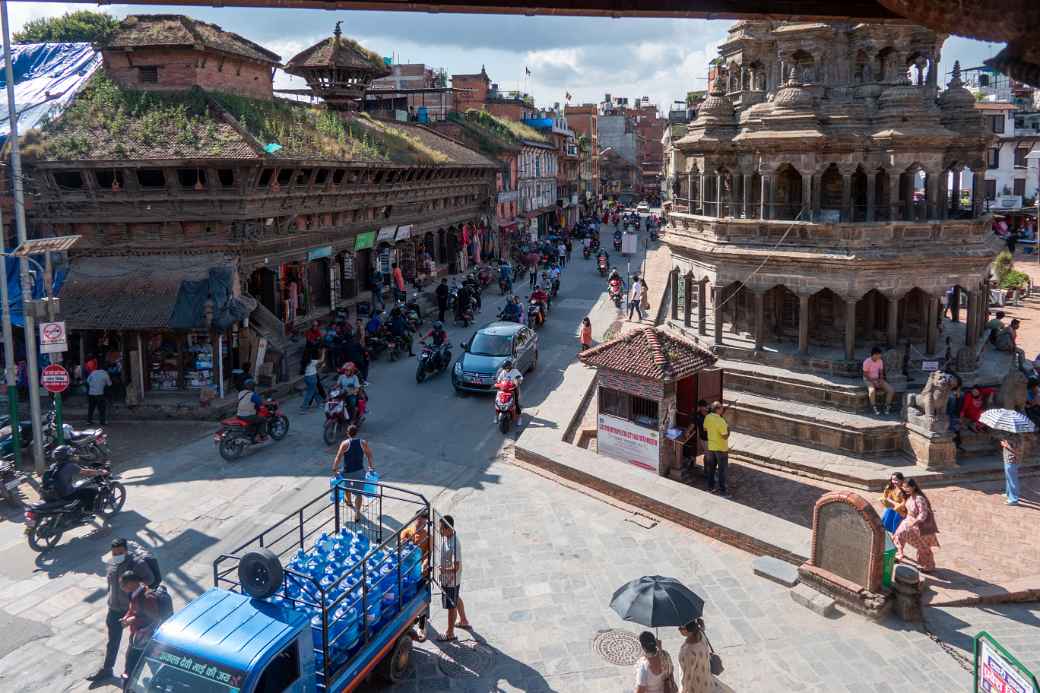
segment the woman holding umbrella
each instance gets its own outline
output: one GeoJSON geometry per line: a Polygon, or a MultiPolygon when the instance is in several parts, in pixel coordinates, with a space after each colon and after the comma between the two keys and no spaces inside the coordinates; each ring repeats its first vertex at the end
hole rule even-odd
{"type": "Polygon", "coordinates": [[[1002,449],[1006,484],[1005,494],[1007,505],[1016,507],[1019,503],[1019,465],[1023,452],[1023,445],[1022,434],[1036,431],[1036,426],[1030,418],[1018,411],[1007,409],[991,409],[982,413],[979,421],[995,431],[999,431],[1009,434],[1001,438],[1000,443],[1002,449]]]}

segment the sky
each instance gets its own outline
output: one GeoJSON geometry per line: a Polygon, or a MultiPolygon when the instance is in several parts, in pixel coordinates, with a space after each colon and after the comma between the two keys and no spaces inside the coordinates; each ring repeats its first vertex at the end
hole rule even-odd
{"type": "MultiPolygon", "coordinates": [[[[127,14],[182,13],[222,26],[272,50],[287,60],[299,51],[330,35],[337,20],[343,20],[343,33],[380,55],[391,56],[398,62],[419,62],[454,73],[476,73],[483,67],[502,90],[522,89],[533,95],[539,108],[565,103],[565,94],[572,94],[571,104],[601,102],[605,94],[635,98],[646,96],[663,111],[688,91],[705,89],[708,61],[714,58],[731,22],[719,20],[559,17],[391,12],[221,8],[182,6],[105,5],[103,10],[121,18],[127,14]],[[532,73],[525,79],[525,67],[532,73]]],[[[965,67],[976,66],[999,51],[1000,45],[956,37],[946,40],[940,67],[943,75],[950,72],[955,58],[965,67]]],[[[57,16],[74,9],[94,9],[93,5],[40,2],[10,2],[9,11],[13,30],[37,16],[57,16]]],[[[303,88],[302,81],[281,73],[276,80],[276,88],[303,88]]]]}

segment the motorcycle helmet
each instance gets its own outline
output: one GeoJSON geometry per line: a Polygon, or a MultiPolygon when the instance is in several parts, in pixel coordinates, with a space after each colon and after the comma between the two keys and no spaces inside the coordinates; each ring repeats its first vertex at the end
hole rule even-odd
{"type": "Polygon", "coordinates": [[[251,378],[247,378],[243,383],[243,387],[247,389],[249,389],[255,386],[255,381],[251,378]]]}
{"type": "Polygon", "coordinates": [[[343,367],[343,371],[348,374],[351,374],[357,371],[357,366],[352,362],[347,362],[343,367]]]}
{"type": "Polygon", "coordinates": [[[67,445],[59,445],[54,448],[51,453],[51,456],[54,461],[59,463],[71,460],[74,455],[71,446],[67,445]]]}
{"type": "Polygon", "coordinates": [[[512,360],[507,359],[507,360],[503,362],[502,368],[505,370],[509,370],[513,368],[513,364],[512,360]]]}
{"type": "Polygon", "coordinates": [[[444,326],[442,322],[438,320],[433,323],[433,329],[438,330],[442,330],[444,326]]]}

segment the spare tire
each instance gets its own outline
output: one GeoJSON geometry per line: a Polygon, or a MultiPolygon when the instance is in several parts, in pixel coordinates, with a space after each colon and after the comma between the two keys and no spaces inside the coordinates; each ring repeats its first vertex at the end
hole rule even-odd
{"type": "Polygon", "coordinates": [[[284,573],[278,556],[267,548],[261,548],[245,554],[239,561],[238,575],[242,591],[249,596],[257,598],[263,598],[273,595],[281,586],[284,573]]]}

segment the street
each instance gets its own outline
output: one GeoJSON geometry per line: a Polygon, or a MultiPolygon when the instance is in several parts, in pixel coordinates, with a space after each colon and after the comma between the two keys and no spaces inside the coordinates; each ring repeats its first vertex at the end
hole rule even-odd
{"type": "MultiPolygon", "coordinates": [[[[705,597],[708,635],[728,666],[722,680],[736,691],[884,691],[908,688],[939,693],[966,689],[971,677],[925,635],[890,618],[877,626],[851,614],[825,620],[791,601],[784,588],[752,575],[749,554],[578,490],[513,464],[510,453],[514,433],[505,438],[494,428],[490,397],[455,395],[447,372],[417,386],[413,359],[380,363],[371,369],[370,411],[362,436],[371,442],[381,480],[422,492],[440,513],[453,513],[466,552],[462,594],[475,629],[458,643],[427,642],[416,650],[412,678],[394,690],[547,691],[632,691],[632,669],[628,663],[635,625],[622,623],[607,605],[614,589],[642,574],[674,575],[705,597]]],[[[104,651],[104,554],[112,537],[125,536],[154,548],[178,607],[210,586],[213,557],[281,518],[283,513],[327,491],[332,450],[321,442],[321,413],[298,414],[298,397],[283,404],[292,424],[288,437],[230,464],[221,460],[212,442],[213,424],[178,425],[179,445],[120,464],[129,495],[126,506],[109,528],[68,534],[55,550],[41,556],[28,549],[17,520],[0,525],[0,689],[37,691],[86,690],[84,677],[96,670],[104,651]]],[[[546,326],[539,331],[539,365],[523,384],[524,426],[560,426],[539,417],[539,404],[560,382],[560,373],[576,356],[578,322],[589,312],[597,335],[619,316],[607,299],[593,259],[584,261],[576,248],[546,326]]],[[[484,295],[479,325],[493,318],[503,302],[494,283],[484,295]]],[[[474,330],[447,326],[455,353],[474,330]]],[[[446,618],[435,595],[431,629],[442,629],[446,618]]],[[[677,632],[660,632],[674,659],[679,645],[677,632]]],[[[168,436],[162,423],[144,423],[158,439],[168,436]]],[[[610,250],[612,229],[606,229],[601,242],[610,250]]],[[[526,280],[516,288],[526,296],[526,280]]]]}

